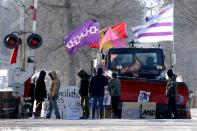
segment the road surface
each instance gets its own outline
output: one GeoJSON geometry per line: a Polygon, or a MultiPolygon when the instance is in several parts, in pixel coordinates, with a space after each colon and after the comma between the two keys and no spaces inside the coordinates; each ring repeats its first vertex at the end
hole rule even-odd
{"type": "Polygon", "coordinates": [[[144,120],[140,119],[135,120],[121,119],[106,119],[98,120],[100,119],[94,120],[90,119],[86,120],[58,120],[52,119],[54,120],[42,119],[18,119],[12,120],[4,119],[0,120],[0,131],[197,131],[197,109],[193,109],[191,110],[192,114],[192,119],[178,119],[174,120],[164,119],[148,119],[144,120]]]}

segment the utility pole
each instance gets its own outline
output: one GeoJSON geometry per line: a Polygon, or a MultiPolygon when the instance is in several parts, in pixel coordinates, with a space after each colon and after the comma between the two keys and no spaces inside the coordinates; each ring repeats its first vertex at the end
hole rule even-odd
{"type": "MultiPolygon", "coordinates": [[[[34,0],[34,5],[29,8],[32,9],[32,18],[33,22],[32,27],[32,33],[35,33],[36,31],[36,26],[37,20],[36,22],[37,18],[37,12],[38,4],[38,0],[34,0]]],[[[35,53],[33,49],[30,49],[30,58],[35,61],[35,57],[34,59],[35,56],[35,53]]]]}
{"type": "MultiPolygon", "coordinates": [[[[19,13],[20,17],[19,19],[20,21],[20,25],[18,34],[20,38],[20,44],[18,48],[19,48],[19,57],[17,59],[17,63],[22,66],[21,69],[23,71],[25,71],[25,66],[26,66],[25,62],[26,58],[24,57],[26,57],[25,52],[25,0],[20,0],[20,15],[19,13]]],[[[24,109],[23,108],[23,104],[24,100],[23,97],[20,97],[20,102],[18,106],[18,117],[21,118],[22,118],[22,114],[24,109]]],[[[24,89],[24,84],[23,86],[23,91],[24,89]]]]}
{"type": "Polygon", "coordinates": [[[31,78],[35,71],[34,48],[35,49],[39,48],[42,44],[42,39],[40,35],[35,33],[36,29],[36,13],[38,0],[34,0],[34,5],[30,6],[31,7],[27,9],[31,9],[33,18],[33,24],[32,31],[25,31],[25,23],[26,19],[25,18],[26,4],[26,0],[20,0],[20,26],[19,31],[16,31],[9,34],[4,38],[4,43],[7,48],[14,49],[11,58],[14,62],[9,63],[11,64],[8,71],[8,85],[9,87],[13,87],[13,96],[20,97],[20,103],[18,106],[19,113],[18,116],[19,118],[26,117],[26,108],[23,107],[24,102],[27,96],[28,98],[29,96],[29,87],[31,80],[31,78]],[[26,34],[30,34],[27,38],[26,40],[26,34]],[[27,51],[31,51],[29,55],[27,51]],[[28,46],[30,48],[27,48],[27,44],[28,46]]]}
{"type": "Polygon", "coordinates": [[[26,66],[26,56],[25,52],[26,54],[25,50],[26,51],[25,36],[25,12],[26,4],[25,0],[21,0],[20,3],[20,29],[19,34],[21,39],[21,43],[22,43],[20,46],[20,53],[18,58],[22,60],[20,60],[18,61],[22,64],[19,65],[22,65],[22,70],[25,70],[26,66]]]}

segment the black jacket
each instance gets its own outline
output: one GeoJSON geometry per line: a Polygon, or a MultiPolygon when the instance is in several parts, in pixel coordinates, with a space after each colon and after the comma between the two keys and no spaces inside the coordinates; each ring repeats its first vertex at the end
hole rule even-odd
{"type": "Polygon", "coordinates": [[[106,77],[102,75],[97,75],[93,77],[92,78],[90,84],[90,91],[89,91],[92,97],[93,96],[99,96],[103,97],[104,95],[104,86],[107,86],[108,85],[108,81],[106,77]]]}
{"type": "Polygon", "coordinates": [[[32,101],[34,101],[35,97],[34,99],[35,95],[35,85],[36,84],[32,83],[30,85],[30,96],[32,101]]]}
{"type": "Polygon", "coordinates": [[[38,79],[36,83],[35,92],[35,99],[38,100],[45,100],[43,99],[47,97],[46,86],[44,81],[46,74],[46,72],[45,71],[41,71],[38,79]]]}
{"type": "Polygon", "coordinates": [[[79,93],[81,96],[88,96],[89,88],[89,79],[87,78],[82,78],[80,82],[80,86],[79,93]]]}

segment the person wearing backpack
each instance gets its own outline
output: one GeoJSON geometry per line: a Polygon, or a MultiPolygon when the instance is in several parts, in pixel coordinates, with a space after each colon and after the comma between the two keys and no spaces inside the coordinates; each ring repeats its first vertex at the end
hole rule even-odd
{"type": "Polygon", "coordinates": [[[119,78],[117,78],[117,74],[116,73],[112,73],[112,77],[110,81],[109,82],[108,87],[109,93],[111,96],[111,101],[113,113],[115,118],[121,118],[121,113],[120,109],[118,109],[119,102],[120,102],[121,86],[119,78]]]}

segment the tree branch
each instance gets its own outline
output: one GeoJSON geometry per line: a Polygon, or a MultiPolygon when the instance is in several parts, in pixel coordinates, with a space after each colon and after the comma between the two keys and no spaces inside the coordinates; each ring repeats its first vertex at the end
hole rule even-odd
{"type": "Polygon", "coordinates": [[[195,14],[196,13],[193,13],[191,9],[185,4],[181,1],[179,1],[179,5],[180,3],[182,8],[178,8],[176,7],[177,10],[182,14],[183,14],[185,19],[191,23],[191,25],[189,26],[194,27],[196,28],[197,26],[197,18],[195,14]]]}
{"type": "Polygon", "coordinates": [[[52,8],[58,8],[56,9],[65,8],[66,2],[62,5],[55,5],[46,3],[42,1],[37,1],[41,4],[52,8]]]}

